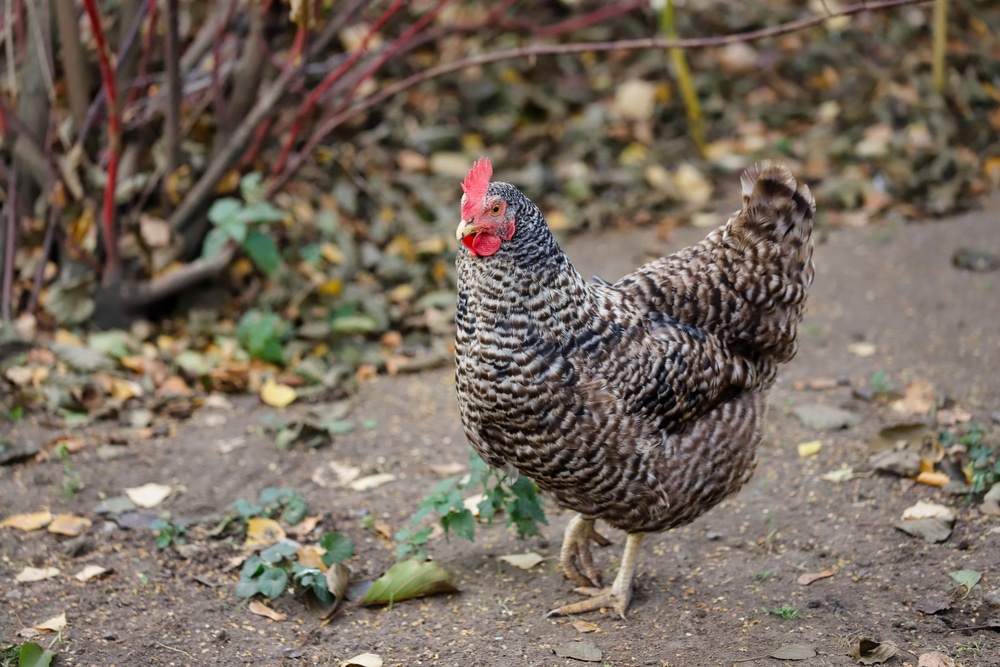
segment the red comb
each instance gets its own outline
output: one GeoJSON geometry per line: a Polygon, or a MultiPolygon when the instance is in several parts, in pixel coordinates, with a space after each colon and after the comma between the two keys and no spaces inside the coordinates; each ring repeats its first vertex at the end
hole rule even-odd
{"type": "Polygon", "coordinates": [[[482,156],[473,166],[461,185],[466,196],[466,200],[461,212],[462,220],[467,220],[474,216],[478,211],[486,194],[492,174],[492,167],[490,161],[482,156]]]}

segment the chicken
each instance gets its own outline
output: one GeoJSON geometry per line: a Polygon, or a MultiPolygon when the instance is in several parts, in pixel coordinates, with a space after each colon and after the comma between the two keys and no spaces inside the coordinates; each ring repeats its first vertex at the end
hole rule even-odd
{"type": "Polygon", "coordinates": [[[490,181],[493,167],[484,157],[474,165],[462,185],[456,333],[456,385],[463,428],[471,445],[489,465],[527,476],[563,507],[576,513],[566,528],[559,566],[588,598],[557,608],[549,614],[564,615],[610,607],[623,617],[630,602],[638,552],[644,535],[687,524],[741,488],[753,474],[764,425],[767,389],[773,384],[778,366],[796,353],[796,331],[814,273],[811,234],[815,203],[809,191],[782,165],[762,163],[742,176],[743,208],[698,244],[646,264],[613,284],[585,281],[556,243],[538,208],[511,184],[490,181]],[[591,553],[591,542],[610,543],[594,529],[598,519],[626,532],[625,550],[613,585],[604,589],[591,553]]]}

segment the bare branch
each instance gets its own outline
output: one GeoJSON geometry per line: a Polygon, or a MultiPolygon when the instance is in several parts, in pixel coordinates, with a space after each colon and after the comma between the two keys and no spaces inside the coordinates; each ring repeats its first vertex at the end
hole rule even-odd
{"type": "Polygon", "coordinates": [[[59,39],[59,55],[65,74],[69,104],[75,129],[81,128],[86,118],[90,97],[90,73],[81,40],[78,25],[78,8],[75,3],[63,2],[55,2],[55,8],[59,39]]]}
{"type": "Polygon", "coordinates": [[[166,35],[164,47],[167,75],[168,100],[165,121],[165,138],[167,153],[166,173],[171,174],[175,172],[181,162],[180,143],[180,125],[182,88],[179,67],[180,54],[179,35],[179,0],[166,0],[166,35]]]}

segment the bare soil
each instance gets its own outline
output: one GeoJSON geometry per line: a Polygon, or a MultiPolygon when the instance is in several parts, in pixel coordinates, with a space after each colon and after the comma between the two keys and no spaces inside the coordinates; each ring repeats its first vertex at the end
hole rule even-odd
{"type": "MultiPolygon", "coordinates": [[[[365,651],[380,654],[387,665],[563,665],[577,662],[554,655],[554,647],[578,639],[596,644],[606,665],[725,665],[765,655],[788,643],[811,643],[820,654],[803,664],[854,665],[847,652],[861,636],[896,643],[900,652],[887,664],[916,665],[919,654],[938,649],[966,665],[1000,665],[1000,638],[988,592],[1000,590],[1000,520],[939,489],[876,473],[835,484],[820,476],[843,465],[865,469],[868,439],[885,425],[906,420],[881,402],[858,399],[851,390],[867,388],[878,370],[898,387],[924,377],[995,434],[1000,413],[1000,274],[963,271],[950,264],[956,247],[1000,251],[1000,202],[992,200],[983,211],[933,223],[831,231],[817,250],[818,271],[798,357],[786,367],[773,394],[770,420],[757,474],[744,491],[689,526],[646,539],[628,621],[603,612],[586,615],[598,630],[584,635],[567,618],[547,619],[544,612],[577,596],[554,564],[567,514],[551,506],[545,535],[523,541],[502,525],[480,527],[477,542],[435,540],[428,549],[455,577],[461,593],[396,604],[392,609],[353,609],[321,628],[297,599],[285,594],[272,604],[288,618],[277,623],[255,615],[233,594],[240,544],[203,536],[226,506],[238,498],[254,499],[264,487],[290,486],[305,495],[312,513],[323,513],[320,530],[337,530],[352,538],[358,550],[351,562],[356,579],[375,578],[394,562],[394,545],[361,525],[366,514],[401,529],[438,478],[430,466],[467,460],[449,369],[367,381],[353,402],[350,419],[375,426],[356,430],[323,449],[280,451],[261,427],[268,412],[254,397],[237,398],[233,410],[201,410],[166,437],[129,442],[118,459],[102,460],[95,452],[108,437],[107,426],[83,432],[89,445],[71,458],[84,487],[68,498],[62,491],[63,467],[59,459],[0,467],[0,517],[41,509],[85,515],[95,522],[83,540],[0,528],[0,639],[12,642],[17,631],[65,611],[68,619],[57,665],[258,665],[333,664],[365,651]],[[92,512],[101,500],[150,481],[182,487],[164,505],[176,520],[192,520],[190,551],[158,550],[149,529],[128,530],[92,512]],[[958,518],[949,541],[932,545],[893,528],[904,509],[922,499],[954,506],[958,518]],[[364,493],[314,483],[313,475],[331,461],[398,476],[395,481],[364,493]],[[859,426],[827,433],[804,427],[789,411],[794,404],[817,403],[852,409],[863,417],[859,426]],[[43,582],[16,585],[13,577],[27,565],[58,567],[64,574],[43,582]],[[964,599],[947,573],[963,568],[983,572],[982,584],[964,599]],[[549,559],[528,572],[500,562],[497,556],[533,550],[549,559]],[[90,563],[112,569],[110,576],[83,584],[70,576],[90,563]],[[847,384],[821,391],[793,388],[797,380],[844,379],[847,384]],[[835,574],[806,586],[796,582],[801,573],[836,569],[835,574]],[[800,457],[796,445],[818,439],[823,443],[817,456],[800,457]],[[864,358],[848,351],[856,341],[873,342],[876,354],[864,358]],[[933,615],[916,610],[933,597],[951,606],[933,615]],[[800,612],[789,620],[766,610],[788,606],[800,612]]],[[[645,259],[695,241],[705,230],[685,229],[665,244],[651,230],[576,237],[566,249],[583,272],[613,280],[645,259]]],[[[7,442],[59,436],[27,419],[3,436],[7,442]]],[[[597,551],[600,567],[612,575],[623,544],[621,533],[609,532],[615,545],[597,551]]],[[[282,418],[318,408],[295,404],[282,418]]]]}

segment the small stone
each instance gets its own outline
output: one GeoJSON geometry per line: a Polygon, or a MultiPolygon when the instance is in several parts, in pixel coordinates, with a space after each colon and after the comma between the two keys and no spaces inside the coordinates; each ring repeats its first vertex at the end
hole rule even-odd
{"type": "Polygon", "coordinates": [[[819,430],[825,430],[846,429],[860,424],[862,420],[861,416],[855,413],[835,407],[819,404],[805,404],[793,407],[793,412],[802,422],[807,427],[819,430]]]}
{"type": "Polygon", "coordinates": [[[995,607],[1000,607],[1000,588],[990,590],[990,591],[984,594],[984,601],[988,604],[995,607]]]}

